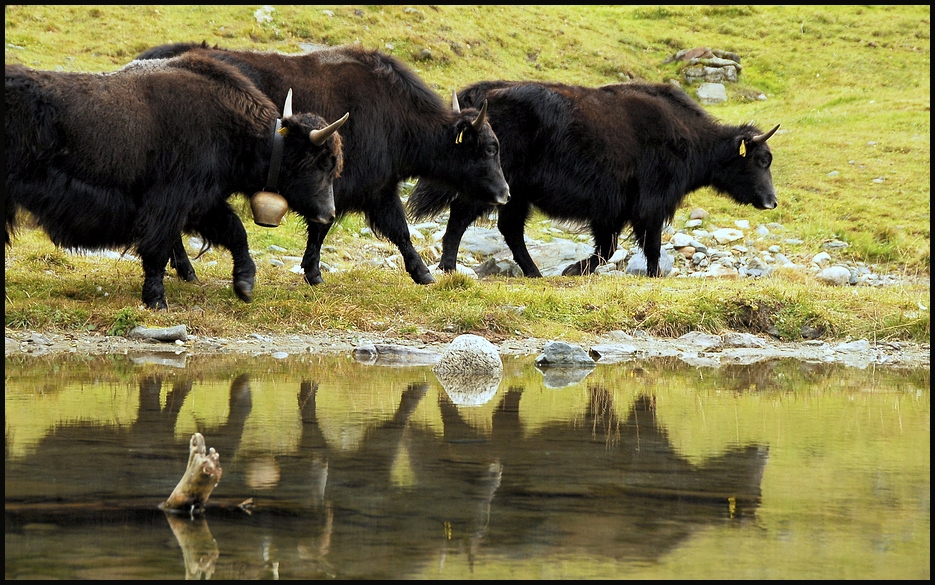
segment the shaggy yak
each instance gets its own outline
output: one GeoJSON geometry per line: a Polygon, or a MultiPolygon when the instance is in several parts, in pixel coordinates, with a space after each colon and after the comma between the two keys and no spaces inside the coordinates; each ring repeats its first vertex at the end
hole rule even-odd
{"type": "MultiPolygon", "coordinates": [[[[647,259],[647,273],[658,277],[662,229],[687,194],[707,185],[743,204],[750,204],[760,209],[771,209],[778,205],[770,171],[772,155],[766,141],[780,126],[764,133],[751,125],[721,125],[680,89],[667,84],[616,84],[594,88],[552,83],[495,81],[475,83],[458,94],[465,107],[487,102],[489,120],[501,143],[501,164],[511,192],[511,200],[498,209],[498,227],[526,277],[542,276],[526,249],[523,229],[534,205],[549,217],[589,225],[596,246],[591,256],[565,268],[563,275],[590,274],[615,252],[620,231],[629,224],[647,259]]],[[[460,241],[469,224],[494,208],[484,196],[477,197],[467,186],[457,187],[422,178],[408,200],[410,214],[416,219],[431,217],[447,208],[451,208],[439,267],[447,272],[455,269],[460,241]]]]}
{"type": "Polygon", "coordinates": [[[145,274],[141,297],[147,308],[167,309],[163,280],[167,263],[181,244],[182,231],[197,231],[208,241],[232,251],[234,291],[242,300],[250,302],[256,269],[249,255],[245,228],[226,200],[235,192],[250,194],[262,190],[277,173],[279,192],[294,210],[312,222],[330,223],[335,215],[333,184],[342,166],[342,149],[337,130],[343,119],[329,125],[318,114],[289,112],[281,118],[277,106],[234,66],[193,53],[172,59],[132,63],[113,73],[96,74],[38,71],[17,65],[5,66],[6,241],[9,246],[20,207],[29,212],[57,246],[72,248],[136,248],[145,274]]]}
{"type": "MultiPolygon", "coordinates": [[[[341,131],[345,160],[344,171],[334,185],[336,212],[338,217],[350,212],[363,212],[373,230],[393,242],[400,251],[407,271],[415,283],[426,284],[435,282],[411,241],[405,211],[398,192],[399,181],[412,177],[427,177],[450,188],[467,188],[477,197],[498,205],[509,199],[509,189],[499,163],[499,144],[487,120],[483,102],[462,111],[455,98],[451,108],[407,66],[393,56],[355,46],[339,46],[297,55],[209,48],[204,44],[180,43],[156,47],[141,54],[138,59],[162,58],[187,53],[208,56],[235,66],[276,103],[281,103],[289,88],[294,88],[297,110],[314,111],[326,117],[351,112],[351,118],[341,131]]],[[[332,223],[308,223],[307,247],[302,262],[306,283],[323,283],[320,268],[321,247],[332,223]]],[[[187,257],[177,268],[181,277],[195,278],[187,257]]]]}

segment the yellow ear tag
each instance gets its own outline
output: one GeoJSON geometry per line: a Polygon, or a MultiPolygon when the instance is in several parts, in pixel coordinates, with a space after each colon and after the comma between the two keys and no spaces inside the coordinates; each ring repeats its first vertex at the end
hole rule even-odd
{"type": "Polygon", "coordinates": [[[456,144],[458,144],[462,143],[464,130],[461,130],[456,140],[456,144]]]}
{"type": "Polygon", "coordinates": [[[286,127],[281,127],[277,132],[284,137],[288,135],[288,128],[286,127]]]}
{"type": "Polygon", "coordinates": [[[742,139],[741,144],[739,150],[739,154],[742,158],[746,156],[746,150],[745,141],[743,140],[742,139]]]}

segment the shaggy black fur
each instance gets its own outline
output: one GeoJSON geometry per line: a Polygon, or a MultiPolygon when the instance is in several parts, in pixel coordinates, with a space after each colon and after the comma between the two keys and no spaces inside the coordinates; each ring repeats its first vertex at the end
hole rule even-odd
{"type": "MultiPolygon", "coordinates": [[[[113,73],[93,74],[38,71],[16,65],[5,66],[6,244],[10,245],[18,208],[28,210],[57,246],[88,248],[136,248],[145,272],[141,299],[149,308],[167,308],[163,280],[166,264],[175,255],[183,231],[198,231],[208,241],[230,249],[234,259],[234,289],[243,300],[250,301],[256,268],[248,253],[246,231],[226,199],[235,192],[251,194],[263,188],[269,165],[273,130],[279,111],[273,103],[233,66],[195,54],[172,59],[131,64],[113,73]]],[[[298,114],[282,121],[287,130],[279,189],[294,210],[318,221],[334,220],[332,184],[339,171],[342,158],[339,136],[333,135],[321,147],[313,145],[308,132],[327,125],[320,115],[298,114]]]]}
{"type": "MultiPolygon", "coordinates": [[[[350,120],[340,129],[346,161],[341,177],[334,185],[337,216],[350,212],[363,212],[374,231],[392,241],[400,250],[408,273],[416,283],[426,284],[434,281],[410,240],[405,211],[398,193],[398,182],[413,176],[427,177],[451,188],[466,188],[486,201],[506,201],[510,192],[500,167],[497,139],[485,119],[476,129],[472,124],[479,116],[480,105],[457,113],[403,63],[389,55],[355,46],[340,46],[298,55],[218,49],[189,42],[156,47],[141,54],[138,59],[160,58],[186,53],[209,56],[236,66],[278,105],[291,87],[294,91],[295,107],[301,111],[315,111],[326,117],[338,117],[350,111],[350,120]]],[[[331,224],[308,224],[308,242],[302,264],[308,284],[322,283],[319,264],[322,244],[331,224]]]]}
{"type": "MultiPolygon", "coordinates": [[[[593,256],[565,268],[564,275],[588,274],[614,253],[621,230],[629,223],[647,258],[649,275],[658,275],[662,228],[688,193],[708,185],[742,203],[768,210],[777,205],[770,172],[772,156],[763,136],[756,143],[752,139],[762,133],[752,125],[732,126],[719,124],[684,92],[668,84],[618,84],[592,88],[552,83],[495,81],[473,84],[459,93],[461,103],[470,107],[488,101],[490,122],[501,143],[502,168],[511,190],[511,200],[499,209],[498,226],[525,276],[542,276],[525,247],[524,227],[534,205],[550,217],[590,226],[595,244],[593,256]],[[739,154],[742,140],[746,156],[739,154]]],[[[477,218],[493,209],[485,196],[422,178],[408,201],[411,217],[426,218],[451,208],[439,267],[450,272],[456,268],[458,246],[465,230],[477,218]]]]}

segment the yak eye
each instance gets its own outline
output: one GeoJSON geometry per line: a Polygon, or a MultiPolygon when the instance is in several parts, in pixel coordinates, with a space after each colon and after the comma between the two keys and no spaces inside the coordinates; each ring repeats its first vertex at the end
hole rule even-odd
{"type": "Polygon", "coordinates": [[[498,152],[498,150],[497,145],[493,144],[486,146],[486,154],[489,156],[495,156],[498,152]]]}
{"type": "Polygon", "coordinates": [[[767,153],[757,158],[758,162],[761,167],[766,168],[770,167],[772,157],[767,153]]]}

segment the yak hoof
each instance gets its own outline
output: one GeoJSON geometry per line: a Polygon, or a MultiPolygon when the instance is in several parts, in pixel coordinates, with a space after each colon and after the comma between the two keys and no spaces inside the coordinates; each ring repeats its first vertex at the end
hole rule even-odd
{"type": "Polygon", "coordinates": [[[423,272],[421,271],[415,274],[411,275],[415,283],[425,285],[435,283],[435,279],[431,275],[427,269],[423,272]]]}
{"type": "Polygon", "coordinates": [[[314,274],[306,273],[304,278],[307,283],[312,286],[325,283],[320,274],[314,274]]]}
{"type": "Polygon", "coordinates": [[[157,299],[152,301],[146,301],[146,305],[148,309],[155,310],[169,310],[165,299],[157,299]]]}
{"type": "Polygon", "coordinates": [[[196,283],[200,282],[193,270],[189,272],[187,271],[179,271],[178,276],[182,281],[196,283]]]}
{"type": "Polygon", "coordinates": [[[245,280],[236,280],[234,283],[234,292],[239,299],[246,303],[250,303],[252,300],[253,283],[245,280]]]}
{"type": "Polygon", "coordinates": [[[562,276],[579,276],[584,274],[581,263],[574,263],[565,268],[562,273],[562,276]]]}

